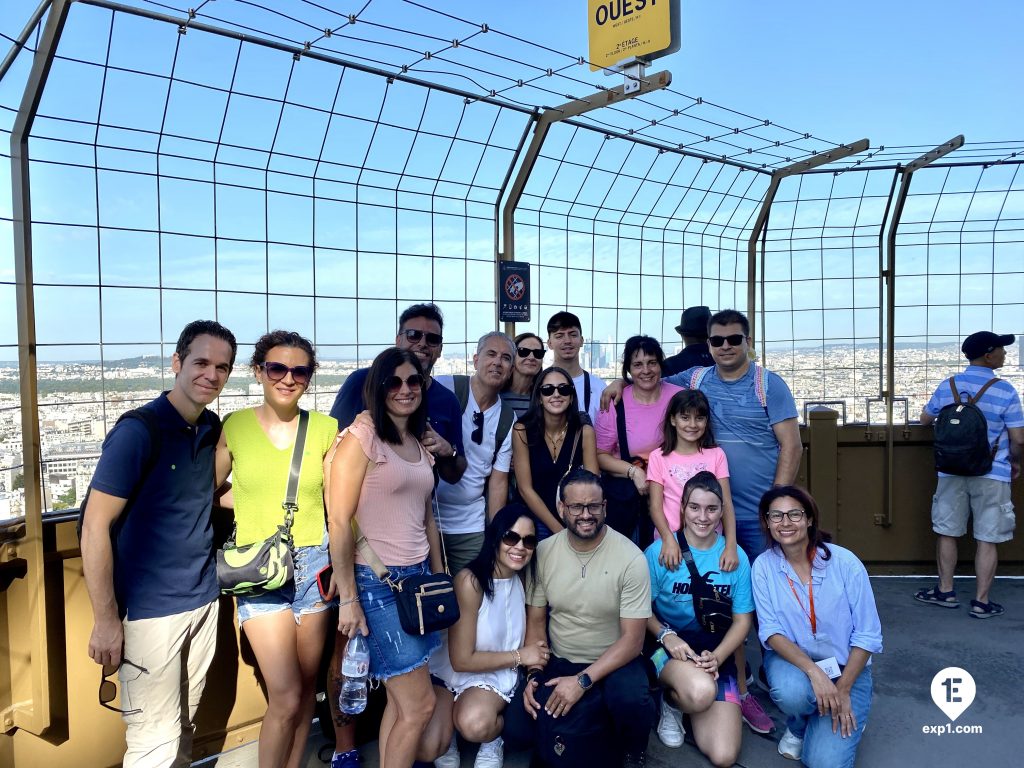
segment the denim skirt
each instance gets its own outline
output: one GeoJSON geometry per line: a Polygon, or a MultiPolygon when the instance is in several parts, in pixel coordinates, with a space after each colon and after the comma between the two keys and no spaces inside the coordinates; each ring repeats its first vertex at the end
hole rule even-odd
{"type": "MultiPolygon", "coordinates": [[[[355,579],[360,601],[366,620],[369,632],[370,674],[372,678],[384,681],[392,677],[408,673],[426,664],[430,656],[441,644],[440,634],[436,632],[421,636],[407,634],[400,623],[395,594],[389,586],[378,578],[368,565],[355,564],[355,579]]],[[[427,561],[409,566],[388,566],[392,579],[397,581],[409,576],[429,574],[427,561]]]]}

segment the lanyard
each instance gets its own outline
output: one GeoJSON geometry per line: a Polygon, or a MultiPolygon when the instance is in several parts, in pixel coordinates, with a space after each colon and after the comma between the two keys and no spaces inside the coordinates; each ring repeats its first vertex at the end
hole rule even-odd
{"type": "Polygon", "coordinates": [[[811,578],[808,585],[809,611],[805,609],[801,600],[795,588],[794,583],[787,573],[786,576],[789,585],[801,609],[809,619],[811,628],[812,635],[816,637],[816,618],[813,594],[813,554],[811,560],[812,567],[811,572],[811,578]]]}

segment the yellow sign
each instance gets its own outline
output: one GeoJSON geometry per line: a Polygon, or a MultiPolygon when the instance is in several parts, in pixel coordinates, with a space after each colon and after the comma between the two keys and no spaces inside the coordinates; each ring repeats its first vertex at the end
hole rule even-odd
{"type": "Polygon", "coordinates": [[[612,68],[619,63],[639,57],[647,60],[678,50],[678,0],[588,0],[589,18],[589,56],[592,71],[604,68],[612,68]],[[676,13],[673,20],[673,9],[676,13]]]}

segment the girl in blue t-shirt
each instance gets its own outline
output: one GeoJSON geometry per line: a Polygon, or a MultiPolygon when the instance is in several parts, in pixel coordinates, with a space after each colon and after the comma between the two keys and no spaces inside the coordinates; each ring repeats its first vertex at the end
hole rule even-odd
{"type": "Polygon", "coordinates": [[[720,570],[719,563],[725,544],[724,537],[716,530],[723,516],[723,487],[711,471],[700,471],[684,484],[681,531],[691,552],[698,572],[732,599],[732,625],[724,634],[714,635],[701,628],[694,611],[689,571],[684,565],[673,572],[661,563],[662,540],[655,541],[645,552],[651,577],[653,615],[648,621],[648,632],[657,639],[657,649],[650,655],[665,693],[657,733],[665,746],[678,747],[684,742],[680,710],[689,714],[698,749],[716,766],[732,766],[740,753],[742,730],[740,699],[733,657],[751,627],[753,608],[749,562],[742,550],[738,551],[738,566],[731,572],[720,570]]]}

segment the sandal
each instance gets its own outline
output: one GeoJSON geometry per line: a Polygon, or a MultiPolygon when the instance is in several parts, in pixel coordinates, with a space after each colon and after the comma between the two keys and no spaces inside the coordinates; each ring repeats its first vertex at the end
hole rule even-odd
{"type": "Polygon", "coordinates": [[[941,592],[937,586],[932,588],[922,589],[917,592],[914,597],[918,601],[935,605],[946,608],[958,608],[960,604],[956,597],[955,590],[947,592],[941,592]]]}
{"type": "Polygon", "coordinates": [[[971,608],[969,615],[974,618],[981,619],[985,619],[1001,615],[1006,611],[1003,606],[993,602],[984,603],[971,599],[971,608]]]}

